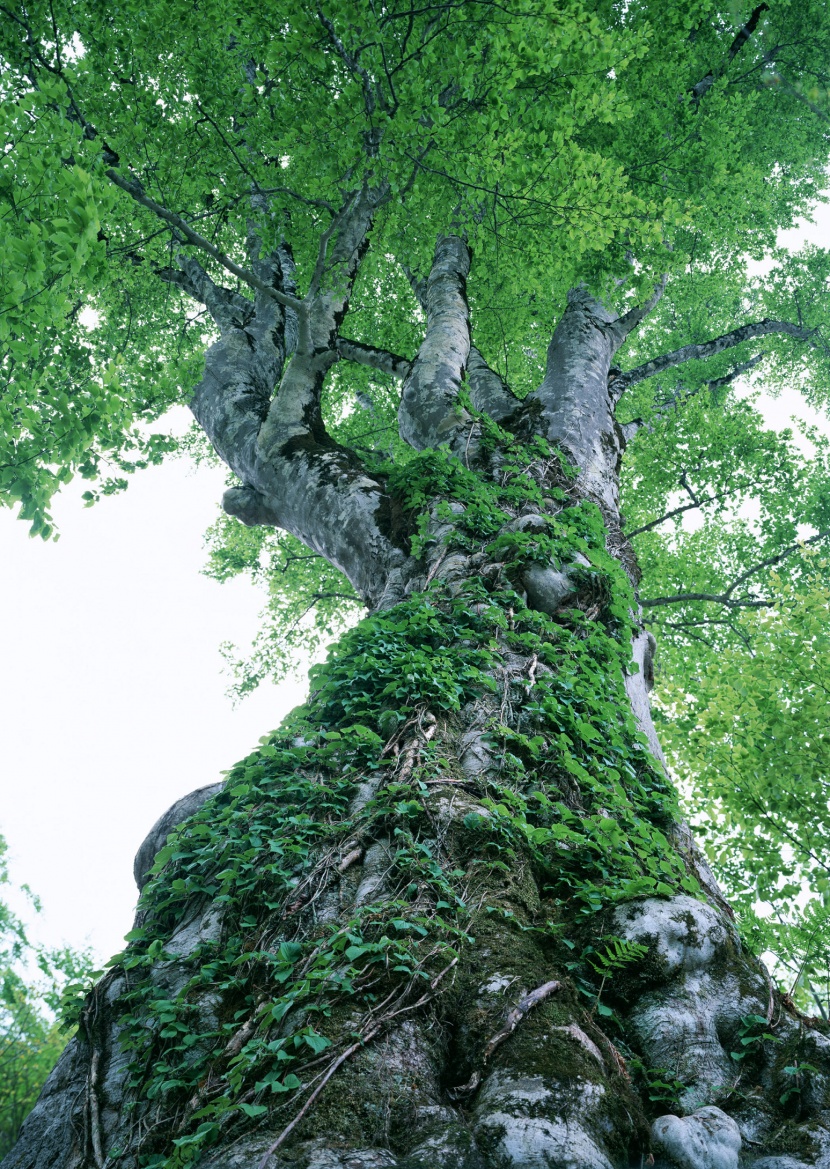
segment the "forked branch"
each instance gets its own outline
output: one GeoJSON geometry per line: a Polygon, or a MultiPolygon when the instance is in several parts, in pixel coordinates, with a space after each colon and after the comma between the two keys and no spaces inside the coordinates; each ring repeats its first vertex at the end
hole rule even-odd
{"type": "Polygon", "coordinates": [[[105,173],[110,180],[131,196],[135,201],[178,230],[185,239],[208,255],[223,268],[257,291],[272,298],[285,307],[289,307],[299,314],[304,311],[303,301],[270,286],[259,278],[252,272],[239,265],[208,240],[197,232],[180,216],[172,212],[148,196],[137,182],[126,179],[110,167],[105,173]]]}
{"type": "Polygon", "coordinates": [[[657,518],[625,534],[629,540],[637,535],[650,531],[666,522],[687,512],[724,499],[740,491],[752,487],[755,483],[748,483],[729,487],[705,497],[693,497],[691,502],[678,506],[657,518]]]}
{"type": "Polygon", "coordinates": [[[664,294],[668,276],[664,274],[650,298],[641,305],[635,306],[614,322],[612,327],[624,338],[652,312],[664,294]]]}
{"type": "Polygon", "coordinates": [[[810,329],[788,322],[766,319],[742,326],[707,342],[686,345],[674,351],[652,359],[634,369],[618,374],[614,383],[615,396],[619,397],[627,389],[645,379],[692,360],[705,360],[754,338],[775,334],[784,334],[817,347],[821,345],[819,328],[810,329]]]}
{"type": "Polygon", "coordinates": [[[696,592],[677,594],[673,596],[649,599],[641,599],[640,603],[643,608],[653,608],[696,601],[717,603],[729,608],[763,608],[775,604],[774,599],[761,599],[753,597],[737,597],[733,595],[753,576],[764,569],[776,566],[805,547],[813,545],[829,537],[830,530],[826,530],[786,548],[776,555],[764,559],[752,566],[743,573],[725,590],[720,594],[696,592]]]}

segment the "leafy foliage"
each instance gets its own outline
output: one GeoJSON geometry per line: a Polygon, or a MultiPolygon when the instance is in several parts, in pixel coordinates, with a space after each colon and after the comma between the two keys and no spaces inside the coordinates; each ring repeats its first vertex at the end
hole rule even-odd
{"type": "Polygon", "coordinates": [[[670,716],[663,734],[679,769],[696,823],[696,830],[742,913],[753,945],[776,955],[785,989],[794,994],[799,987],[801,1005],[828,1013],[830,938],[830,856],[828,852],[828,695],[830,691],[829,605],[823,562],[815,554],[800,559],[801,580],[795,584],[782,578],[775,579],[776,607],[740,617],[740,627],[746,638],[706,662],[705,669],[693,677],[664,687],[661,700],[670,716]]]}
{"type": "MultiPolygon", "coordinates": [[[[393,191],[362,270],[351,313],[356,336],[406,354],[418,347],[418,314],[399,263],[423,270],[436,225],[465,229],[477,260],[469,292],[478,345],[521,391],[537,380],[543,352],[568,287],[583,279],[606,291],[622,278],[626,296],[638,296],[665,270],[679,276],[666,308],[678,326],[692,316],[703,326],[735,309],[742,315],[755,307],[744,295],[743,255],[761,256],[818,194],[824,181],[826,125],[804,102],[820,103],[829,36],[822,4],[778,0],[737,56],[727,54],[737,12],[712,0],[670,6],[656,0],[620,5],[518,0],[507,18],[486,0],[410,12],[408,6],[340,3],[329,17],[313,4],[259,4],[232,14],[226,5],[93,4],[64,1],[10,6],[0,33],[4,138],[0,200],[3,229],[2,367],[4,382],[0,491],[42,535],[50,535],[49,498],[73,474],[98,479],[110,462],[128,469],[159,458],[172,442],[147,430],[171,403],[186,400],[200,372],[206,329],[171,282],[177,248],[154,216],[112,185],[117,172],[196,225],[229,257],[240,257],[248,229],[250,187],[268,193],[270,213],[257,225],[267,243],[289,229],[299,272],[311,272],[329,202],[368,168],[393,191]]],[[[814,252],[797,261],[778,256],[778,274],[753,294],[773,312],[796,299],[806,320],[822,312],[824,256],[814,252]]],[[[362,373],[336,378],[329,421],[342,421],[342,402],[367,385],[362,373]]],[[[827,376],[821,362],[805,374],[805,392],[822,399],[827,376]]],[[[791,364],[792,346],[773,346],[791,364]]]]}
{"type": "MultiPolygon", "coordinates": [[[[31,943],[21,920],[4,901],[0,901],[0,1158],[15,1144],[19,1128],[35,1101],[42,1085],[72,1032],[58,1022],[57,1015],[67,988],[91,972],[90,955],[66,949],[48,951],[31,943]]],[[[0,886],[9,885],[9,876],[5,858],[6,844],[0,837],[0,886]]]]}

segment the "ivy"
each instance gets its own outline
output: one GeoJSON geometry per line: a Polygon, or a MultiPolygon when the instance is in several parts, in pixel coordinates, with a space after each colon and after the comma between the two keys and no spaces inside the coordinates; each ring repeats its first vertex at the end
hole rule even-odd
{"type": "MultiPolygon", "coordinates": [[[[401,1007],[428,999],[443,975],[471,946],[478,912],[497,912],[561,945],[564,930],[594,929],[600,912],[630,898],[698,890],[668,838],[677,809],[674,793],[633,722],[622,679],[630,658],[632,592],[623,570],[605,551],[605,532],[597,509],[568,498],[569,468],[543,443],[526,447],[510,442],[493,479],[467,470],[442,449],[415,456],[395,485],[425,545],[437,531],[448,549],[477,549],[505,566],[499,577],[472,574],[455,586],[438,579],[391,609],[370,615],[345,634],[325,663],[311,670],[311,699],[228,774],[225,788],[170,837],[158,855],[140,903],[141,923],[115,962],[128,975],[121,1024],[135,1106],[143,1098],[175,1112],[179,1129],[171,1150],[146,1141],[145,1165],[173,1169],[192,1163],[228,1125],[253,1125],[272,1108],[303,1101],[315,1068],[364,1036],[390,994],[401,1007]],[[479,783],[475,805],[447,837],[435,827],[434,785],[453,781],[457,755],[443,745],[465,706],[496,695],[499,664],[510,654],[534,655],[540,673],[524,698],[519,730],[493,719],[486,732],[499,770],[479,783]],[[591,564],[579,589],[591,588],[591,612],[575,606],[553,619],[529,608],[515,584],[524,566],[538,558],[566,565],[577,551],[591,564]],[[385,889],[360,898],[347,921],[323,906],[348,858],[384,842],[385,889]],[[546,906],[538,920],[521,922],[496,890],[523,866],[530,866],[546,906]],[[529,505],[545,518],[533,533],[504,530],[512,515],[529,505]],[[407,728],[427,723],[440,731],[414,756],[405,752],[407,728]],[[176,932],[201,919],[203,931],[181,954],[176,932]],[[319,898],[317,917],[306,911],[319,898]]],[[[579,967],[589,979],[637,959],[636,946],[604,933],[601,943],[584,950],[579,967]]]]}

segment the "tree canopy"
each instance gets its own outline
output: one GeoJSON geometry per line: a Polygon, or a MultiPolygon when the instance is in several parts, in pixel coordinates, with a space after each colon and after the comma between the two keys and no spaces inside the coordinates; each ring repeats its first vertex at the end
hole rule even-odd
{"type": "MultiPolygon", "coordinates": [[[[824,436],[766,429],[746,381],[771,393],[795,389],[820,411],[830,398],[830,257],[820,248],[784,253],[777,238],[823,196],[830,139],[830,18],[819,0],[759,4],[518,0],[511,2],[287,4],[42,2],[0,4],[0,90],[5,148],[0,165],[0,369],[0,494],[41,537],[52,536],[50,500],[75,475],[89,480],[88,501],[124,487],[128,473],[165,456],[177,444],[157,425],[170,405],[190,401],[221,318],[240,323],[268,296],[295,326],[303,304],[344,260],[333,241],[361,198],[372,198],[374,219],[321,400],[327,434],[364,466],[403,465],[412,454],[397,429],[400,371],[424,336],[422,292],[437,234],[452,232],[466,240],[473,257],[467,288],[475,349],[521,399],[542,379],[547,343],[572,287],[583,284],[622,313],[663,292],[618,354],[619,421],[627,443],[622,475],[626,531],[640,562],[643,612],[659,639],[658,675],[671,751],[680,772],[703,774],[692,805],[711,820],[712,851],[746,909],[807,884],[817,907],[825,905],[827,854],[807,820],[826,811],[822,676],[804,674],[805,658],[823,659],[828,594],[822,542],[830,531],[829,452],[824,436]],[[281,251],[284,272],[278,288],[259,257],[281,251]],[[741,863],[725,859],[725,842],[739,847],[741,863]]],[[[296,536],[221,518],[211,536],[210,571],[219,578],[245,571],[267,579],[273,616],[239,683],[243,690],[284,663],[285,646],[316,644],[361,604],[352,584],[296,536]]],[[[195,434],[186,446],[205,458],[204,440],[195,434]]]]}

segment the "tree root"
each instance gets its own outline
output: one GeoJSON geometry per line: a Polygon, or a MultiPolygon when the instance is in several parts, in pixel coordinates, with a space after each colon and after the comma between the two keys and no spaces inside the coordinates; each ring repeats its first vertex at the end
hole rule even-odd
{"type": "MultiPolygon", "coordinates": [[[[546,999],[552,994],[561,989],[562,983],[552,979],[528,994],[508,1013],[504,1027],[491,1038],[485,1046],[481,1061],[483,1067],[502,1043],[508,1038],[531,1009],[546,999]]],[[[481,1070],[475,1070],[466,1083],[449,1090],[448,1094],[452,1100],[459,1100],[471,1095],[476,1091],[481,1082],[482,1074],[481,1070]]]]}

